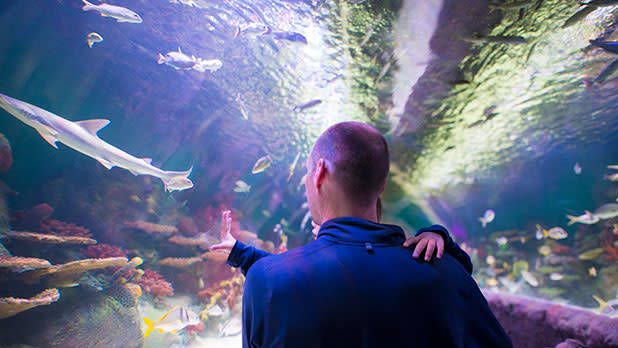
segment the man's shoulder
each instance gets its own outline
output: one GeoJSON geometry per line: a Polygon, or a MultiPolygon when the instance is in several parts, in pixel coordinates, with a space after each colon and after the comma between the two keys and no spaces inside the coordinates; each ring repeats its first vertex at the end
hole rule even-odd
{"type": "Polygon", "coordinates": [[[311,263],[312,258],[319,257],[319,252],[330,245],[328,242],[318,239],[307,244],[307,245],[279,254],[274,254],[260,259],[253,265],[249,271],[249,274],[260,274],[264,276],[276,277],[281,272],[298,270],[298,265],[311,263]]]}

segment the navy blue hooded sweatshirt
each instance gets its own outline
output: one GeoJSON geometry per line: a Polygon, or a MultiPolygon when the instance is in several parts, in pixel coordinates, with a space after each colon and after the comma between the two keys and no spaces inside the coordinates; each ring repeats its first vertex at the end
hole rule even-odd
{"type": "Polygon", "coordinates": [[[272,255],[237,242],[228,259],[230,266],[241,267],[246,275],[243,298],[243,347],[335,348],[350,347],[392,348],[399,347],[474,347],[512,348],[512,343],[498,322],[471,276],[472,267],[469,257],[452,240],[444,227],[437,225],[419,230],[417,234],[427,231],[438,232],[445,238],[445,253],[442,258],[426,262],[412,257],[413,248],[404,248],[405,234],[399,226],[374,223],[360,218],[344,217],[330,220],[322,224],[317,240],[304,246],[279,255],[272,255]]]}

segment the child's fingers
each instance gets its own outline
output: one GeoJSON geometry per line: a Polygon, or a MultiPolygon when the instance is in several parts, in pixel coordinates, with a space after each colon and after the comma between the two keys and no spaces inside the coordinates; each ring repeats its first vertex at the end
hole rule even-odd
{"type": "Polygon", "coordinates": [[[416,236],[409,238],[404,242],[403,246],[407,248],[408,247],[413,244],[417,243],[420,238],[419,236],[416,236]]]}
{"type": "Polygon", "coordinates": [[[414,258],[418,258],[423,250],[424,250],[428,242],[428,240],[426,239],[421,239],[416,246],[414,252],[413,251],[413,256],[414,258]]]}
{"type": "Polygon", "coordinates": [[[441,238],[439,238],[437,242],[437,257],[440,258],[442,257],[444,250],[444,240],[441,238]]]}
{"type": "Polygon", "coordinates": [[[434,249],[435,251],[436,244],[435,240],[431,239],[427,244],[427,247],[425,253],[425,261],[430,261],[433,255],[434,249]]]}

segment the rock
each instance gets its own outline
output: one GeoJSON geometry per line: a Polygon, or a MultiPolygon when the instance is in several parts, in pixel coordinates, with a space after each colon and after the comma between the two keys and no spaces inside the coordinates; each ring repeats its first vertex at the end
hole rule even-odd
{"type": "Polygon", "coordinates": [[[12,153],[10,144],[4,135],[0,133],[0,174],[4,174],[11,167],[12,163],[12,153]]]}
{"type": "Polygon", "coordinates": [[[496,293],[484,292],[492,310],[512,340],[515,347],[522,348],[555,347],[569,347],[567,339],[580,340],[587,348],[603,348],[618,347],[618,318],[612,318],[604,315],[600,315],[586,309],[568,305],[561,305],[549,301],[503,293],[496,293]]]}

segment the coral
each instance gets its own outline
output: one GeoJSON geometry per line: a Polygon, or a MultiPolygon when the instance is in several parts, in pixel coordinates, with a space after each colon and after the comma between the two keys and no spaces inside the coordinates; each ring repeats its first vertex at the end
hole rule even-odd
{"type": "Polygon", "coordinates": [[[618,242],[618,237],[612,233],[610,229],[605,229],[602,234],[600,242],[602,248],[609,254],[606,256],[609,261],[618,261],[618,245],[615,244],[618,242]]]}
{"type": "Polygon", "coordinates": [[[13,239],[50,244],[77,244],[82,245],[95,244],[98,242],[93,239],[85,237],[71,236],[62,236],[60,235],[46,234],[29,232],[11,231],[5,233],[6,237],[13,239]]]}
{"type": "Polygon", "coordinates": [[[42,221],[48,218],[55,211],[49,204],[43,203],[35,206],[25,211],[20,211],[22,210],[15,211],[11,217],[11,224],[14,229],[19,230],[39,230],[42,221]]]}
{"type": "Polygon", "coordinates": [[[47,234],[62,236],[71,236],[87,238],[91,237],[92,235],[89,230],[83,227],[77,225],[73,223],[66,223],[58,220],[52,219],[48,219],[41,221],[40,226],[41,231],[47,234]]]}
{"type": "Polygon", "coordinates": [[[197,225],[193,219],[191,218],[185,217],[181,217],[183,218],[180,218],[178,223],[176,226],[178,230],[182,235],[187,236],[193,236],[199,234],[199,229],[197,225]]]}
{"type": "Polygon", "coordinates": [[[25,272],[21,277],[23,281],[31,284],[37,282],[41,277],[46,276],[46,280],[48,284],[53,284],[57,286],[69,286],[75,284],[75,279],[79,277],[82,273],[93,270],[102,269],[109,267],[121,267],[127,264],[128,260],[124,257],[114,257],[116,258],[93,259],[88,259],[73,261],[65,264],[55,265],[47,268],[25,272]]]}
{"type": "Polygon", "coordinates": [[[124,223],[128,227],[141,230],[146,232],[149,234],[157,234],[170,235],[178,232],[178,229],[174,226],[165,225],[157,224],[145,221],[138,220],[136,221],[128,221],[124,223]]]}
{"type": "Polygon", "coordinates": [[[172,284],[168,282],[160,275],[150,269],[146,269],[143,274],[141,278],[135,281],[141,288],[143,292],[151,294],[156,297],[167,296],[172,296],[174,295],[172,284]]]}
{"type": "Polygon", "coordinates": [[[5,256],[0,256],[0,268],[6,268],[16,272],[22,272],[26,271],[51,267],[51,265],[49,261],[43,259],[23,257],[5,256]]]}
{"type": "Polygon", "coordinates": [[[31,298],[27,299],[9,297],[7,298],[0,298],[0,319],[7,318],[31,308],[43,305],[47,305],[57,301],[60,297],[60,294],[57,289],[48,289],[31,298]]]}
{"type": "Polygon", "coordinates": [[[227,261],[229,254],[228,252],[221,250],[212,250],[201,254],[201,258],[213,261],[217,263],[224,263],[227,261]]]}
{"type": "Polygon", "coordinates": [[[176,235],[169,238],[168,241],[175,244],[187,246],[197,246],[203,249],[207,249],[210,247],[210,243],[208,243],[205,239],[201,238],[190,238],[179,235],[176,235]]]}
{"type": "Polygon", "coordinates": [[[158,263],[162,265],[177,268],[186,268],[189,266],[202,261],[202,258],[200,257],[178,258],[168,257],[167,258],[161,259],[158,263]]]}
{"type": "Polygon", "coordinates": [[[127,257],[127,251],[118,246],[111,245],[102,243],[103,244],[92,245],[87,247],[87,249],[82,252],[85,256],[92,258],[98,258],[121,257],[127,257]]]}
{"type": "Polygon", "coordinates": [[[208,309],[209,309],[217,304],[223,304],[231,310],[241,297],[242,291],[242,287],[244,283],[244,277],[238,273],[230,279],[221,281],[214,286],[198,292],[198,296],[207,303],[206,308],[199,314],[203,319],[208,318],[208,309]]]}
{"type": "Polygon", "coordinates": [[[4,135],[0,133],[0,174],[4,173],[11,167],[12,163],[12,153],[10,144],[4,135]]]}

